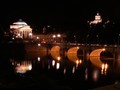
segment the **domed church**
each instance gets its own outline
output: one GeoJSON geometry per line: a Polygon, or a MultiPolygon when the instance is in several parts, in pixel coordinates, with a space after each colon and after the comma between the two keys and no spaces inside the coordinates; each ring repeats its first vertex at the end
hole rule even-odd
{"type": "Polygon", "coordinates": [[[10,33],[12,33],[13,34],[15,38],[20,38],[25,39],[32,38],[32,30],[30,26],[25,22],[21,19],[20,19],[16,22],[15,22],[11,25],[10,26],[10,33]]]}

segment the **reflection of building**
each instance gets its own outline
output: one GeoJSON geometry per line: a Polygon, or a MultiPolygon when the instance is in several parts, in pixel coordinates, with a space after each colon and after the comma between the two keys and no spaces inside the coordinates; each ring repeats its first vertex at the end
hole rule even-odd
{"type": "Polygon", "coordinates": [[[102,19],[100,15],[99,14],[98,12],[96,16],[95,14],[95,20],[92,21],[88,24],[97,24],[102,22],[102,19]]]}
{"type": "Polygon", "coordinates": [[[15,66],[16,73],[26,73],[28,71],[32,70],[32,62],[30,61],[25,60],[27,61],[22,61],[18,62],[20,61],[11,60],[12,65],[15,66]]]}
{"type": "Polygon", "coordinates": [[[20,21],[15,22],[11,25],[10,26],[10,32],[17,38],[25,38],[23,39],[28,38],[32,38],[32,30],[29,25],[26,24],[28,23],[26,23],[20,19],[18,20],[20,21]]]}

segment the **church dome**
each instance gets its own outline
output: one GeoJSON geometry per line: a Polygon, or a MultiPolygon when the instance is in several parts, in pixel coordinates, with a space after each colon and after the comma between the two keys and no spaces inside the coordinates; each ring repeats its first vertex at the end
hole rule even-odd
{"type": "Polygon", "coordinates": [[[19,21],[12,23],[15,25],[26,25],[28,24],[21,19],[17,20],[19,21]]]}

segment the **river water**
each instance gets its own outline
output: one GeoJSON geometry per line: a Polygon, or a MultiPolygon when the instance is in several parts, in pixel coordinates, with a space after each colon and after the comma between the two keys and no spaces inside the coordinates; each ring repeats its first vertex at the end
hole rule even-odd
{"type": "Polygon", "coordinates": [[[71,90],[79,90],[83,89],[86,90],[95,88],[112,84],[117,84],[120,80],[120,63],[119,56],[116,56],[119,58],[108,58],[92,57],[88,57],[80,56],[77,54],[68,54],[66,51],[66,55],[62,54],[64,52],[59,52],[59,48],[56,47],[49,53],[48,49],[46,54],[46,49],[40,46],[40,47],[36,49],[36,47],[29,47],[32,49],[25,49],[28,51],[23,52],[21,49],[16,46],[17,47],[9,47],[11,48],[6,47],[2,52],[1,54],[0,65],[0,88],[2,89],[6,88],[11,89],[17,89],[19,88],[24,89],[22,88],[31,89],[49,89],[62,90],[60,89],[71,90]],[[53,50],[55,49],[56,51],[53,50]]]}

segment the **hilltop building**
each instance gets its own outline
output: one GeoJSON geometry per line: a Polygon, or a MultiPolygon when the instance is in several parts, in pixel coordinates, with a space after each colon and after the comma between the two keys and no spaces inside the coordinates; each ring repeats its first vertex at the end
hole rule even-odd
{"type": "Polygon", "coordinates": [[[90,26],[92,24],[95,24],[102,23],[102,19],[99,13],[98,12],[96,16],[95,14],[95,19],[94,20],[89,22],[90,26]]]}

